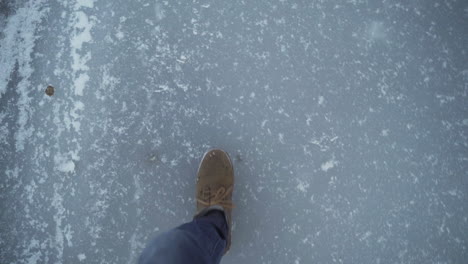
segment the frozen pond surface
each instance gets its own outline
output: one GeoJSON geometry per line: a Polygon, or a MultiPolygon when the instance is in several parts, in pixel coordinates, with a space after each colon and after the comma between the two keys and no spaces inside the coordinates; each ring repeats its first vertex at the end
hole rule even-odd
{"type": "Polygon", "coordinates": [[[73,1],[0,1],[0,263],[134,263],[148,240],[155,235],[191,219],[195,205],[195,175],[201,156],[208,148],[219,147],[229,152],[235,164],[236,174],[233,246],[223,263],[467,263],[468,252],[468,3],[464,1],[312,1],[149,1],[81,0],[73,1]],[[50,97],[43,92],[48,85],[55,86],[55,94],[50,97]]]}

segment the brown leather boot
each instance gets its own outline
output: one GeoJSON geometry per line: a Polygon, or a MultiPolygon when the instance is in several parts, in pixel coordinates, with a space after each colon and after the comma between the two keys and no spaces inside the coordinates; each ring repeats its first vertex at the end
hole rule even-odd
{"type": "Polygon", "coordinates": [[[218,149],[213,149],[206,152],[200,164],[197,176],[197,188],[196,192],[197,204],[197,212],[195,217],[201,216],[205,214],[209,208],[217,207],[224,210],[228,227],[228,235],[226,239],[227,242],[224,254],[230,249],[231,241],[231,215],[233,206],[232,199],[232,195],[234,184],[234,169],[228,154],[222,150],[218,149]]]}

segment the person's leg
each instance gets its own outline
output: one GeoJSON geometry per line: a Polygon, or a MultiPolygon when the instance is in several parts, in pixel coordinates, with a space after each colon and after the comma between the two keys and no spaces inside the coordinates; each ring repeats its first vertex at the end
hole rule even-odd
{"type": "Polygon", "coordinates": [[[218,264],[225,250],[228,228],[224,214],[222,211],[214,209],[209,211],[204,215],[196,218],[191,222],[182,225],[157,237],[150,242],[141,255],[139,259],[139,264],[154,264],[158,263],[179,264],[187,263],[200,264],[218,264]]]}
{"type": "Polygon", "coordinates": [[[228,154],[216,148],[205,153],[199,168],[197,175],[197,192],[196,197],[197,203],[196,214],[192,222],[182,225],[168,232],[162,234],[149,243],[142,253],[139,259],[139,264],[160,263],[176,264],[183,263],[206,264],[219,263],[222,256],[230,249],[231,241],[231,215],[233,206],[232,201],[232,194],[234,182],[234,172],[232,164],[228,154]]]}

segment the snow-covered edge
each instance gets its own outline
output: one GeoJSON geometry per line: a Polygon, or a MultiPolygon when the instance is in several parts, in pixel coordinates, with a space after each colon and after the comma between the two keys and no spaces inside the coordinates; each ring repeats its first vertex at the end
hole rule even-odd
{"type": "Polygon", "coordinates": [[[31,90],[31,85],[30,78],[34,71],[31,64],[33,59],[33,53],[36,41],[39,37],[36,33],[41,22],[49,10],[45,4],[46,0],[30,1],[17,10],[15,14],[7,18],[7,22],[3,32],[4,36],[0,41],[1,54],[0,59],[0,99],[3,96],[11,79],[11,75],[18,64],[18,76],[20,80],[15,88],[19,95],[18,102],[19,115],[17,123],[19,127],[16,136],[16,147],[19,151],[24,149],[24,142],[33,132],[31,128],[27,130],[26,125],[29,119],[31,110],[29,106],[30,102],[30,98],[28,95],[31,90]]]}
{"type": "Polygon", "coordinates": [[[35,42],[38,37],[35,33],[42,19],[48,11],[48,9],[44,7],[45,0],[27,2],[24,7],[19,8],[12,16],[8,17],[6,25],[3,31],[4,37],[0,41],[1,56],[0,57],[0,86],[0,99],[6,91],[10,76],[14,69],[17,62],[22,70],[20,69],[21,78],[29,78],[33,71],[30,63],[32,60],[31,56],[35,45],[35,42]]]}

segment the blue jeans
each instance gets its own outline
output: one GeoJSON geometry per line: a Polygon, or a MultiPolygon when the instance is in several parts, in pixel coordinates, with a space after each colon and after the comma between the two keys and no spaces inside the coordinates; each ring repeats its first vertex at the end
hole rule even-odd
{"type": "Polygon", "coordinates": [[[158,263],[171,264],[184,264],[188,263],[199,264],[206,264],[219,263],[224,253],[228,231],[227,223],[223,211],[217,210],[210,210],[205,215],[192,219],[194,220],[162,234],[153,239],[145,248],[140,256],[138,264],[154,264],[158,263]]]}

